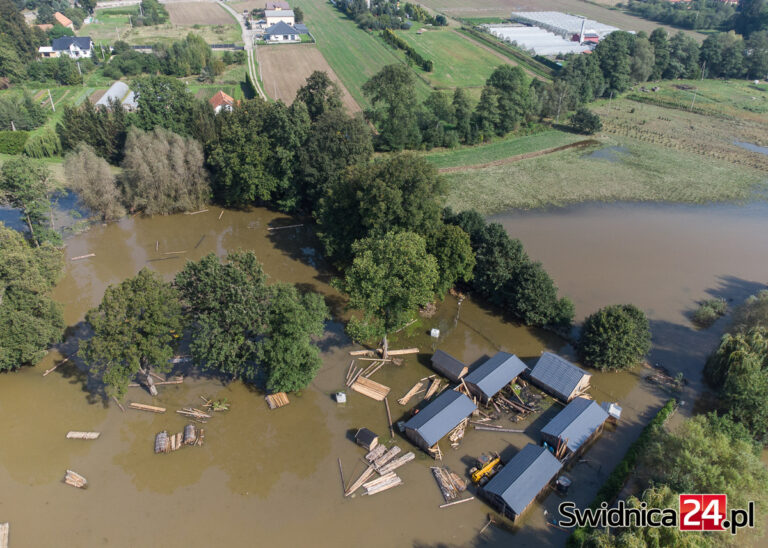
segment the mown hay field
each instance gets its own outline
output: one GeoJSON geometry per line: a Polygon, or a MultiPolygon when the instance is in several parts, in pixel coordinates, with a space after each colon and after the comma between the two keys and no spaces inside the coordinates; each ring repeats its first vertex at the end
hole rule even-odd
{"type": "Polygon", "coordinates": [[[231,25],[235,22],[231,14],[218,4],[205,2],[177,2],[164,4],[169,14],[170,18],[170,22],[176,25],[231,25]]]}

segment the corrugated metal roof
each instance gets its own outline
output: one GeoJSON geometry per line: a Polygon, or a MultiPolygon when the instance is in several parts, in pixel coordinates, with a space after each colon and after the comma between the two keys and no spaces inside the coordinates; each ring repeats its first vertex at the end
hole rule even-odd
{"type": "Polygon", "coordinates": [[[477,407],[466,395],[452,390],[446,390],[405,424],[405,428],[416,430],[430,447],[436,443],[472,413],[477,407]]]}
{"type": "Polygon", "coordinates": [[[471,372],[465,377],[465,381],[474,384],[482,391],[485,396],[490,398],[498,392],[523,372],[526,368],[525,364],[515,355],[504,352],[498,352],[498,353],[471,372]]]}
{"type": "Polygon", "coordinates": [[[567,441],[568,450],[575,451],[608,419],[608,414],[597,402],[584,398],[579,397],[574,399],[562,410],[540,431],[545,434],[567,441]]]}
{"type": "Polygon", "coordinates": [[[591,377],[590,374],[556,354],[544,352],[539,359],[530,374],[530,377],[558,394],[562,399],[567,400],[579,384],[585,375],[591,377]]]}
{"type": "Polygon", "coordinates": [[[467,367],[464,363],[455,358],[449,354],[441,350],[436,350],[431,359],[433,368],[447,377],[457,382],[461,378],[463,370],[467,367]]]}
{"type": "Polygon", "coordinates": [[[484,487],[484,491],[498,495],[518,516],[548,484],[551,479],[558,473],[562,466],[560,462],[544,447],[528,444],[509,461],[484,487]]]}

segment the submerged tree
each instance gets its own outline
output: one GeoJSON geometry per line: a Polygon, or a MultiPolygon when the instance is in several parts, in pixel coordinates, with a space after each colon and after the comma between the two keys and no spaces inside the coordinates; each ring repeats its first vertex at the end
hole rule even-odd
{"type": "Polygon", "coordinates": [[[43,242],[47,241],[56,244],[61,243],[61,236],[54,230],[53,223],[52,203],[53,185],[51,172],[43,162],[33,160],[24,156],[5,161],[0,172],[0,204],[6,204],[19,209],[29,228],[32,241],[38,246],[43,242]]]}
{"type": "Polygon", "coordinates": [[[62,253],[47,243],[33,249],[17,231],[7,228],[0,222],[0,302],[0,371],[14,369],[26,364],[35,363],[44,357],[47,348],[60,340],[64,327],[62,308],[47,295],[60,276],[63,269],[62,253]]]}
{"type": "Polygon", "coordinates": [[[120,218],[126,213],[121,201],[121,195],[115,181],[115,177],[108,163],[102,158],[97,156],[93,148],[83,142],[76,150],[65,157],[64,168],[70,188],[77,193],[79,202],[92,211],[101,215],[103,220],[112,220],[120,218]]]}
{"type": "Polygon", "coordinates": [[[603,370],[617,370],[630,368],[641,362],[649,351],[651,344],[651,333],[648,319],[642,311],[633,305],[612,305],[601,309],[586,318],[578,343],[578,351],[583,361],[588,365],[603,370]]]}
{"type": "Polygon", "coordinates": [[[92,370],[101,374],[109,395],[123,397],[132,377],[141,372],[147,378],[151,367],[163,372],[170,371],[172,357],[183,327],[182,311],[178,292],[170,284],[163,281],[158,274],[144,268],[134,277],[107,288],[100,305],[87,313],[86,320],[93,332],[93,336],[81,344],[79,353],[92,370]]]}
{"type": "Polygon", "coordinates": [[[391,232],[380,238],[370,238],[356,242],[353,246],[354,259],[351,266],[345,271],[345,278],[336,284],[349,295],[349,306],[363,311],[365,321],[374,323],[380,327],[378,335],[384,336],[384,350],[386,358],[387,333],[404,324],[419,306],[424,306],[433,299],[439,276],[436,258],[427,253],[425,240],[417,234],[409,232],[391,232]]]}

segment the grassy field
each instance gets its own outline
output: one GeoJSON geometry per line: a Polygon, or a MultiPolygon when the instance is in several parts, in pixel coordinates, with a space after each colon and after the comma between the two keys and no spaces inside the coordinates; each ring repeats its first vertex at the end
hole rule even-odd
{"type": "Polygon", "coordinates": [[[96,11],[96,18],[98,22],[83,26],[79,32],[80,35],[89,35],[97,43],[112,43],[118,39],[123,40],[133,45],[143,45],[159,43],[164,43],[168,44],[181,39],[191,32],[201,35],[208,43],[242,43],[240,27],[228,13],[216,6],[226,17],[220,16],[215,21],[228,21],[228,24],[187,24],[183,25],[168,23],[155,26],[137,27],[132,28],[129,22],[129,16],[138,14],[138,6],[102,9],[96,11]]]}
{"type": "Polygon", "coordinates": [[[548,130],[532,135],[520,137],[514,136],[482,145],[452,149],[442,149],[426,153],[425,157],[439,169],[484,164],[527,153],[563,146],[584,139],[581,135],[555,130],[548,130]]]}
{"type": "Polygon", "coordinates": [[[397,31],[396,34],[405,40],[422,56],[433,61],[434,65],[433,71],[428,73],[421,71],[421,75],[429,81],[432,87],[439,88],[472,87],[482,87],[495,68],[502,64],[509,62],[488,51],[481,48],[449,28],[426,30],[421,34],[417,34],[418,27],[414,25],[409,31],[397,31]]]}
{"type": "Polygon", "coordinates": [[[756,192],[768,189],[768,178],[763,171],[735,165],[727,161],[704,157],[694,153],[652,145],[624,137],[602,138],[603,144],[590,150],[574,149],[500,166],[445,175],[448,190],[443,203],[457,210],[476,209],[486,215],[512,208],[527,209],[589,201],[658,201],[699,203],[749,200],[756,192]]]}
{"type": "MultiPolygon", "coordinates": [[[[397,54],[380,39],[364,31],[325,0],[305,0],[300,4],[305,14],[305,22],[317,40],[317,47],[355,100],[362,107],[370,105],[360,89],[362,85],[385,65],[403,61],[397,54]]],[[[417,93],[420,98],[426,97],[429,92],[429,86],[423,80],[417,80],[417,93]]]]}
{"type": "MultiPolygon", "coordinates": [[[[422,0],[422,4],[436,11],[444,13],[449,16],[460,18],[476,18],[509,17],[512,11],[558,11],[582,16],[629,31],[644,31],[648,34],[657,27],[664,27],[671,33],[676,33],[679,29],[633,16],[618,8],[601,4],[608,4],[608,0],[597,2],[586,2],[582,0],[499,0],[474,0],[470,2],[463,0],[422,0]]],[[[700,42],[704,41],[705,35],[691,31],[682,31],[696,38],[700,42]]]]}

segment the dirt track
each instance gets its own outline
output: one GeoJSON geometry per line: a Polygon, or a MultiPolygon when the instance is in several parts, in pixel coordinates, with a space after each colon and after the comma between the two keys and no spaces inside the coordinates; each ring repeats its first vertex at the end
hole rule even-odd
{"type": "Polygon", "coordinates": [[[352,97],[328,64],[324,57],[314,45],[304,44],[278,44],[280,45],[260,46],[257,50],[257,59],[265,92],[272,98],[281,100],[287,104],[291,104],[295,98],[297,90],[304,85],[306,79],[315,70],[325,71],[339,86],[342,92],[342,101],[348,112],[353,113],[362,110],[352,97]]]}

